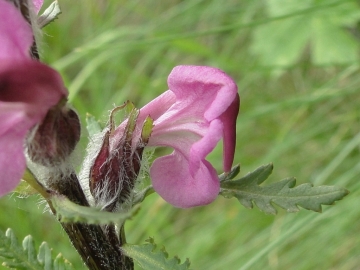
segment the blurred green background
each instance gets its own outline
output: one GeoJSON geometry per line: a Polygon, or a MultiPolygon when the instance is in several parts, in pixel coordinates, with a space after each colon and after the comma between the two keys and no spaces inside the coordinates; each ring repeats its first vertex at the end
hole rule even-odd
{"type": "MultiPolygon", "coordinates": [[[[219,198],[209,206],[185,210],[173,208],[153,193],[145,202],[139,214],[126,225],[128,242],[140,244],[151,235],[157,243],[165,246],[171,256],[178,255],[181,259],[190,258],[194,269],[359,269],[360,261],[360,153],[359,70],[360,5],[358,1],[304,0],[271,0],[265,1],[227,0],[175,0],[161,1],[83,0],[71,1],[59,0],[63,13],[56,22],[45,28],[41,50],[42,59],[61,72],[69,89],[71,102],[82,117],[82,124],[87,111],[104,122],[110,109],[129,99],[140,107],[167,89],[166,78],[173,67],[182,64],[217,66],[230,74],[238,84],[241,101],[241,110],[238,120],[236,162],[241,164],[241,176],[263,164],[273,162],[275,167],[269,182],[292,176],[298,177],[297,183],[311,182],[315,185],[338,185],[346,188],[352,193],[334,206],[325,206],[321,214],[303,210],[293,215],[282,210],[275,216],[265,215],[256,208],[252,210],[245,209],[234,199],[219,198]]],[[[44,205],[39,197],[19,198],[13,194],[0,199],[1,214],[0,230],[12,227],[20,239],[29,234],[33,235],[38,246],[46,240],[53,249],[54,255],[61,252],[77,269],[84,269],[82,262],[54,217],[44,211],[44,205]]],[[[221,146],[208,157],[221,174],[221,146]]],[[[84,132],[80,149],[85,147],[88,135],[84,132]]]]}

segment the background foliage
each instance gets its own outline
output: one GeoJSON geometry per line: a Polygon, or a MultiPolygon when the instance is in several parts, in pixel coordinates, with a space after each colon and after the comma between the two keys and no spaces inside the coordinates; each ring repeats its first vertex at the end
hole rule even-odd
{"type": "MultiPolygon", "coordinates": [[[[277,216],[268,216],[255,209],[247,210],[234,199],[228,200],[220,197],[210,206],[181,210],[171,207],[155,194],[146,199],[138,215],[127,224],[128,243],[142,244],[150,235],[159,244],[164,244],[170,256],[190,257],[193,269],[353,269],[359,266],[360,242],[360,210],[358,206],[360,191],[359,81],[359,33],[360,7],[357,1],[308,0],[304,1],[286,0],[251,1],[231,0],[224,2],[215,0],[165,1],[77,0],[71,1],[59,0],[63,11],[57,21],[46,28],[41,49],[43,59],[61,72],[70,91],[70,100],[84,120],[87,112],[105,121],[109,110],[115,105],[130,100],[140,107],[168,88],[165,80],[173,67],[180,64],[209,65],[223,69],[237,81],[242,102],[238,125],[236,161],[241,163],[241,176],[263,164],[273,161],[275,168],[269,182],[296,175],[298,184],[310,182],[316,185],[328,184],[346,187],[352,193],[332,207],[325,206],[322,214],[306,211],[291,215],[280,209],[277,216]]],[[[7,227],[12,227],[19,240],[32,233],[37,247],[45,240],[57,255],[60,251],[78,269],[83,269],[79,258],[59,225],[49,213],[43,214],[44,206],[37,197],[21,199],[14,195],[1,198],[0,230],[5,231],[7,227]]],[[[209,158],[221,173],[220,147],[209,158]]],[[[81,147],[86,145],[87,136],[84,132],[81,147]]]]}

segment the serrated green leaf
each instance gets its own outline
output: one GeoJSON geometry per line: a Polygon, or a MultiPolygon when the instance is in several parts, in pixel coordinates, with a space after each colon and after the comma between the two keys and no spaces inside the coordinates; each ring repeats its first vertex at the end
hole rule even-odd
{"type": "Polygon", "coordinates": [[[51,198],[52,205],[56,211],[56,214],[60,221],[66,223],[70,222],[75,223],[84,223],[91,224],[104,225],[114,223],[119,224],[123,223],[126,219],[130,219],[132,217],[136,214],[140,207],[141,206],[135,206],[129,211],[124,213],[122,212],[113,213],[104,211],[93,207],[87,207],[78,205],[72,202],[64,196],[56,195],[51,198]]]}
{"type": "Polygon", "coordinates": [[[126,255],[134,259],[139,265],[142,269],[147,270],[169,270],[167,269],[176,270],[186,270],[190,268],[190,263],[188,259],[183,263],[179,264],[181,263],[180,259],[176,257],[168,259],[168,254],[164,248],[160,249],[161,250],[157,249],[157,246],[152,238],[147,240],[148,244],[138,245],[131,245],[127,244],[122,247],[122,249],[126,255]]]}
{"type": "Polygon", "coordinates": [[[52,265],[53,267],[51,256],[51,251],[47,243],[45,242],[44,242],[40,245],[39,252],[37,258],[41,265],[42,264],[44,266],[44,270],[51,270],[53,269],[52,265]]]}
{"type": "Polygon", "coordinates": [[[31,235],[29,235],[25,237],[22,243],[23,249],[27,254],[27,261],[36,264],[34,263],[38,263],[37,261],[36,254],[35,243],[31,235]]]}
{"type": "Polygon", "coordinates": [[[262,166],[238,180],[231,181],[225,181],[221,183],[221,190],[220,194],[227,198],[236,197],[242,205],[248,208],[253,208],[253,203],[255,203],[259,208],[261,210],[268,214],[276,214],[277,210],[273,205],[273,203],[286,210],[289,212],[295,212],[299,211],[298,206],[312,211],[321,212],[321,205],[331,205],[336,201],[341,199],[349,193],[346,189],[333,186],[325,186],[313,187],[313,185],[308,183],[295,187],[296,182],[295,178],[288,178],[281,181],[270,184],[266,186],[258,186],[267,179],[272,172],[273,167],[271,163],[267,165],[262,166]]]}
{"type": "Polygon", "coordinates": [[[234,178],[239,174],[240,170],[240,164],[236,164],[238,165],[233,166],[230,172],[228,173],[224,173],[220,175],[219,176],[220,181],[224,181],[233,179],[234,178]]]}
{"type": "MultiPolygon", "coordinates": [[[[8,229],[5,234],[0,230],[0,260],[3,261],[2,265],[8,268],[15,269],[22,269],[26,270],[30,269],[35,270],[53,270],[55,265],[55,261],[53,261],[51,255],[51,251],[47,244],[48,243],[43,242],[39,249],[39,254],[36,254],[35,244],[33,238],[30,236],[26,236],[23,241],[21,246],[19,243],[15,235],[11,229],[8,229]]],[[[73,270],[72,265],[68,261],[61,257],[62,263],[67,263],[68,267],[66,270],[73,270]]]]}
{"type": "Polygon", "coordinates": [[[72,270],[73,268],[70,262],[63,258],[62,254],[60,252],[55,259],[54,264],[54,270],[72,270]]]}
{"type": "Polygon", "coordinates": [[[95,119],[95,117],[89,114],[87,114],[86,117],[86,128],[90,137],[94,136],[96,134],[100,133],[102,130],[100,123],[95,119]]]}

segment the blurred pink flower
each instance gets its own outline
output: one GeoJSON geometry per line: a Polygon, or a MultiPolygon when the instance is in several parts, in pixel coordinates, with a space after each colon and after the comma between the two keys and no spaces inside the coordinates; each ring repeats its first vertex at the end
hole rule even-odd
{"type": "Polygon", "coordinates": [[[0,16],[1,20],[0,27],[0,134],[0,170],[1,174],[0,183],[0,197],[14,189],[19,182],[23,174],[26,167],[24,152],[25,139],[30,129],[40,122],[45,116],[50,108],[57,104],[61,99],[66,97],[67,91],[64,87],[61,77],[56,71],[45,65],[30,59],[29,51],[33,41],[33,35],[30,27],[21,14],[11,3],[4,0],[0,0],[0,16]]]}
{"type": "Polygon", "coordinates": [[[43,4],[43,0],[32,0],[33,3],[35,8],[35,11],[38,13],[41,8],[43,4]]]}
{"type": "MultiPolygon", "coordinates": [[[[223,137],[223,168],[225,172],[229,172],[233,162],[236,139],[236,120],[238,113],[240,100],[237,90],[237,86],[231,78],[219,69],[203,66],[177,66],[171,72],[168,79],[169,90],[164,93],[143,107],[136,123],[143,123],[146,117],[150,116],[154,121],[154,127],[147,146],[162,146],[174,148],[172,154],[157,158],[153,163],[150,169],[150,175],[154,189],[165,200],[176,207],[185,208],[209,204],[217,197],[220,189],[219,179],[216,170],[205,158],[223,137]]],[[[121,138],[124,127],[123,123],[115,131],[111,139],[113,146],[121,138]]],[[[132,142],[139,142],[135,137],[132,142]]]]}

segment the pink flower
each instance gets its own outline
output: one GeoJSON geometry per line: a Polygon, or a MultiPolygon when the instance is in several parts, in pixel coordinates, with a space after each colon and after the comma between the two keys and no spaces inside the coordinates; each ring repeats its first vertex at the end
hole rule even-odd
{"type": "MultiPolygon", "coordinates": [[[[154,127],[147,146],[162,146],[174,148],[173,153],[156,159],[150,169],[150,175],[154,189],[165,200],[176,207],[185,208],[209,204],[217,197],[220,187],[219,179],[216,171],[212,165],[206,160],[206,156],[212,151],[219,141],[223,138],[224,149],[223,154],[223,168],[225,172],[229,172],[233,162],[235,148],[236,134],[235,125],[240,101],[236,85],[232,79],[222,71],[218,69],[204,66],[178,66],[173,69],[168,79],[169,90],[164,93],[143,107],[137,120],[138,125],[142,124],[148,115],[154,120],[154,127]]],[[[123,123],[116,130],[111,139],[113,146],[121,138],[124,127],[123,123]]],[[[139,142],[136,138],[132,142],[139,142]]]]}
{"type": "Polygon", "coordinates": [[[32,1],[35,8],[36,13],[38,13],[41,8],[43,4],[43,0],[34,0],[32,1]]]}
{"type": "Polygon", "coordinates": [[[23,174],[26,167],[26,162],[24,154],[25,139],[30,129],[42,121],[50,108],[54,106],[62,99],[66,97],[67,91],[64,87],[60,76],[57,72],[45,65],[30,59],[29,51],[33,41],[33,35],[30,27],[21,14],[11,3],[4,0],[0,0],[0,16],[1,20],[0,29],[0,136],[0,170],[1,174],[0,185],[0,197],[14,189],[19,182],[23,174]]]}

